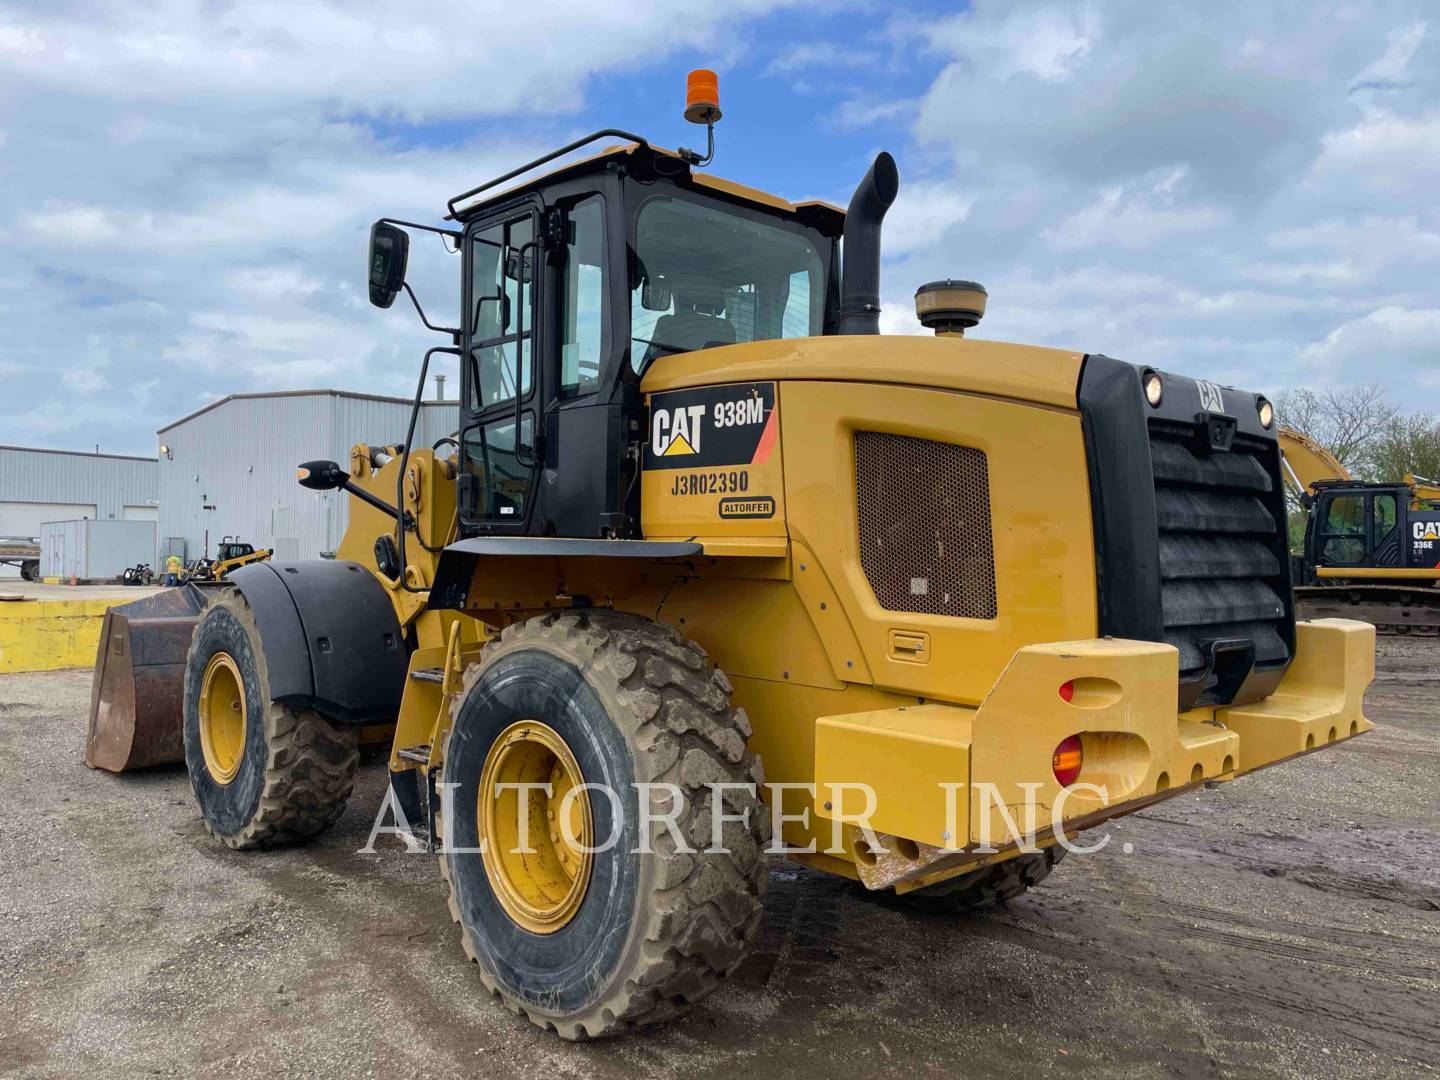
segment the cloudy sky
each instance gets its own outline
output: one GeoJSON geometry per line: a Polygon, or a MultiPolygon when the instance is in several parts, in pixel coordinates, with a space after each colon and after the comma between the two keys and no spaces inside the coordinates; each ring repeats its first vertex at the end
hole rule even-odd
{"type": "MultiPolygon", "coordinates": [[[[435,221],[450,194],[599,125],[634,128],[669,146],[695,137],[679,117],[684,71],[702,64],[719,70],[726,113],[714,172],[788,195],[844,201],[876,149],[899,159],[903,190],[886,228],[886,330],[913,333],[912,289],[935,276],[975,277],[989,286],[992,311],[977,336],[1063,345],[1263,389],[1381,380],[1403,408],[1440,409],[1440,7],[1422,2],[1156,4],[1152,2],[792,5],[764,0],[597,4],[585,0],[396,4],[283,0],[100,2],[3,0],[0,16],[0,443],[154,453],[156,428],[230,391],[325,387],[409,395],[426,336],[407,307],[379,313],[363,300],[367,224],[385,214],[435,221]]],[[[456,305],[455,262],[425,240],[412,251],[412,277],[436,318],[456,305]]]]}

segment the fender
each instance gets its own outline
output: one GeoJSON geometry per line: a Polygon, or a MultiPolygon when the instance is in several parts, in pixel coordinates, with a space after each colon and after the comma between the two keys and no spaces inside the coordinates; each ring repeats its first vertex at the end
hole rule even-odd
{"type": "Polygon", "coordinates": [[[394,720],[399,710],[408,668],[408,649],[388,594],[370,572],[358,563],[332,560],[311,560],[295,562],[257,562],[233,571],[226,580],[240,590],[252,610],[259,632],[273,700],[288,705],[311,708],[340,723],[365,723],[394,720]]]}
{"type": "Polygon", "coordinates": [[[498,536],[480,536],[461,540],[446,547],[441,554],[427,604],[431,610],[464,610],[473,576],[481,558],[486,556],[536,558],[589,557],[647,559],[690,559],[703,553],[703,545],[693,541],[665,541],[634,539],[579,539],[544,537],[498,536]]]}

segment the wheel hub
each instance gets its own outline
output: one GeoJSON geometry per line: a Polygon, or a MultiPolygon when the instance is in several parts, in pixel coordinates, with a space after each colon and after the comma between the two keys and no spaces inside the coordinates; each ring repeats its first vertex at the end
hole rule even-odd
{"type": "Polygon", "coordinates": [[[208,771],[217,784],[224,786],[232,782],[240,769],[246,739],[247,717],[243,679],[235,661],[228,653],[220,652],[211,658],[204,673],[199,701],[199,731],[202,754],[208,771]]]}
{"type": "Polygon", "coordinates": [[[577,790],[584,780],[574,754],[558,733],[539,721],[521,721],[502,731],[485,759],[477,796],[483,864],[493,891],[511,919],[526,930],[539,934],[554,933],[569,923],[583,902],[592,867],[593,825],[588,790],[577,790]]]}

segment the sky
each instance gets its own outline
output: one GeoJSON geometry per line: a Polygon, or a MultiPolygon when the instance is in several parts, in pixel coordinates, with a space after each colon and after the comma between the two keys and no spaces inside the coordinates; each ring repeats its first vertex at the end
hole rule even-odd
{"type": "MultiPolygon", "coordinates": [[[[364,263],[369,223],[382,215],[438,222],[447,197],[599,126],[635,129],[661,145],[694,144],[698,130],[682,122],[684,72],[699,65],[718,70],[724,111],[713,172],[793,198],[844,202],[877,150],[897,156],[903,184],[884,228],[883,330],[914,334],[913,289],[939,277],[976,278],[990,290],[989,314],[972,335],[1097,352],[1258,390],[1380,382],[1404,410],[1440,409],[1440,5],[1416,1],[1156,4],[1151,0],[1096,0],[1090,3],[787,3],[782,0],[379,4],[374,2],[2,0],[0,33],[0,443],[153,455],[157,428],[231,392],[328,387],[410,396],[428,336],[403,300],[382,313],[365,300],[364,263]]],[[[434,322],[457,308],[458,266],[434,240],[416,236],[409,275],[434,322]]]]}

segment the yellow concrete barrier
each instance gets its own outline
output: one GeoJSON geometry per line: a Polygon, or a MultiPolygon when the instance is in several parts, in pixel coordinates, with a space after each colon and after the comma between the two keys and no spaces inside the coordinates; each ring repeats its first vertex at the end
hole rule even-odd
{"type": "Polygon", "coordinates": [[[29,672],[92,667],[95,661],[103,616],[108,608],[129,602],[124,596],[101,599],[53,600],[43,599],[0,602],[0,673],[29,672]]]}

